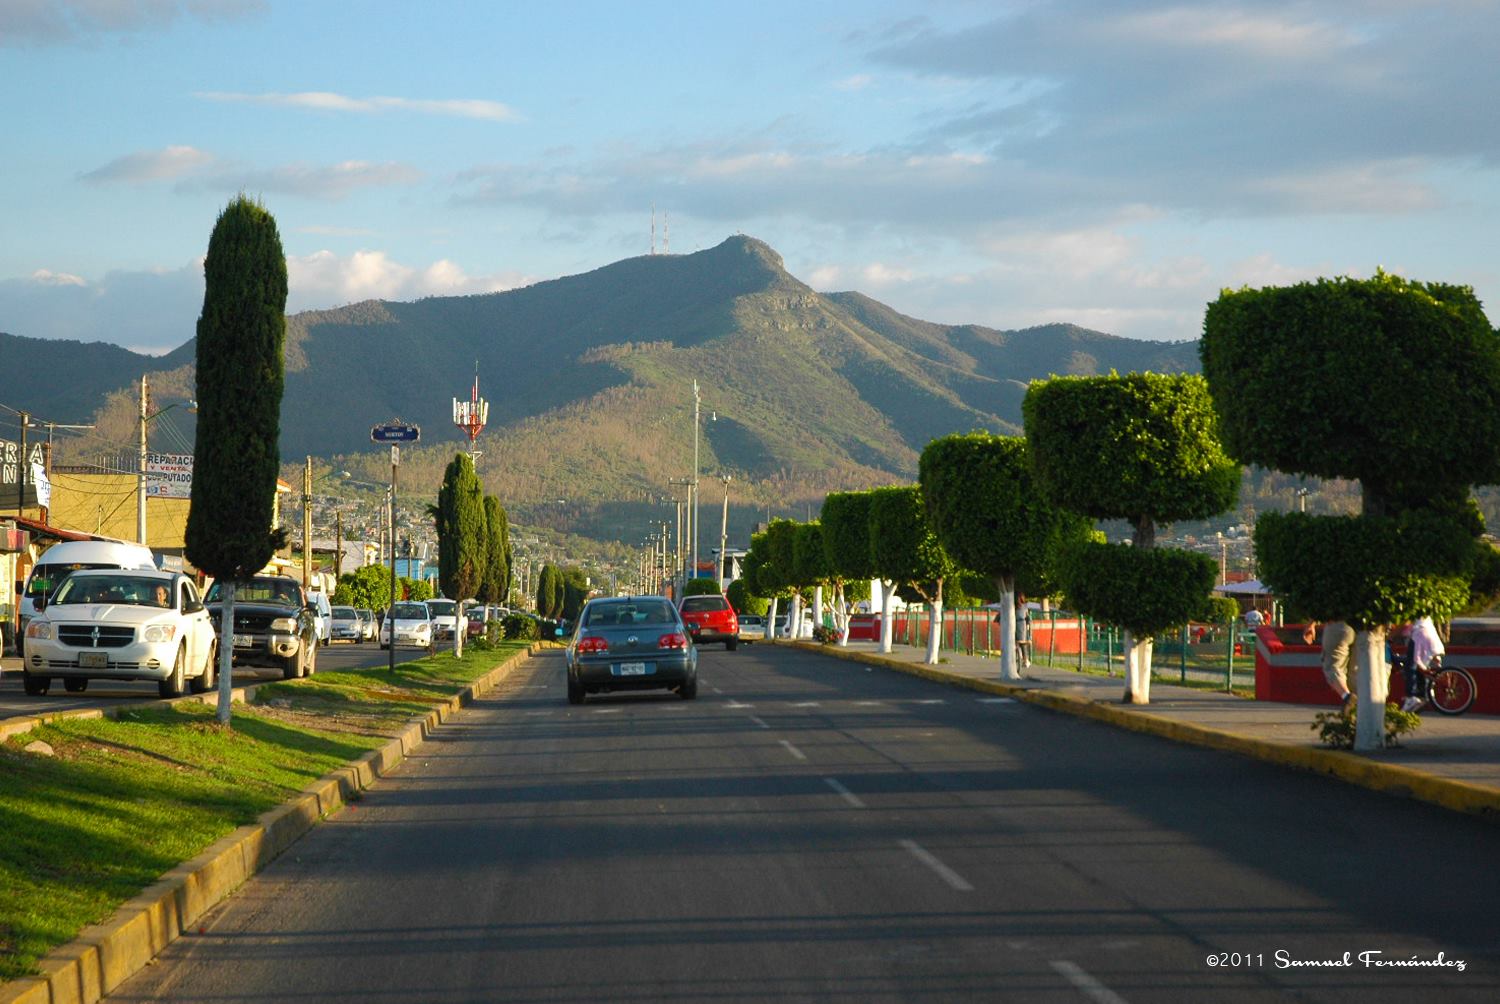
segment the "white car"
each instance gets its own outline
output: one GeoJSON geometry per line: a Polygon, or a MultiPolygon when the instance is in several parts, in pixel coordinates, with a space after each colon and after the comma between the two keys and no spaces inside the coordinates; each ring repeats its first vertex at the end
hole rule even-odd
{"type": "Polygon", "coordinates": [[[452,640],[457,620],[457,603],[453,600],[439,598],[425,601],[432,621],[432,629],[434,637],[439,640],[452,640]]]}
{"type": "Polygon", "coordinates": [[[390,647],[392,623],[395,627],[395,643],[398,647],[404,645],[426,648],[431,646],[433,638],[433,625],[427,605],[421,602],[408,601],[395,603],[380,626],[380,645],[382,649],[390,647]]]}
{"type": "Polygon", "coordinates": [[[187,688],[204,693],[215,685],[215,629],[192,580],[180,574],[150,570],[103,569],[74,571],[49,597],[39,597],[36,611],[27,624],[23,680],[25,693],[38,696],[48,693],[52,678],[61,678],[68,693],[84,692],[90,679],[156,680],[162,697],[179,697],[187,688]]]}

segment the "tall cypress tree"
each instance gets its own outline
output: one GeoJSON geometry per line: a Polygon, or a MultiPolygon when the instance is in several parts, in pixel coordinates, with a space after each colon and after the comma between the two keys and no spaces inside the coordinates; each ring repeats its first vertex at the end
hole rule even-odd
{"type": "Polygon", "coordinates": [[[436,517],[439,555],[439,583],[445,595],[457,601],[454,653],[461,656],[465,629],[463,602],[477,593],[483,581],[486,566],[487,532],[482,488],[471,458],[467,454],[457,453],[446,469],[443,483],[439,491],[436,517]]]}
{"type": "Polygon", "coordinates": [[[510,554],[506,511],[495,496],[488,495],[483,498],[486,521],[486,561],[482,583],[478,591],[478,598],[488,603],[504,604],[508,594],[510,571],[510,554]]]}
{"type": "MultiPolygon", "coordinates": [[[[221,212],[211,235],[205,263],[205,295],[196,333],[196,389],[198,408],[194,475],[184,548],[191,563],[223,584],[222,637],[232,637],[234,586],[261,571],[285,540],[284,532],[272,530],[279,459],[279,418],[284,380],[285,307],[288,284],[285,258],[274,218],[263,206],[240,194],[221,212]]],[[[230,722],[232,645],[220,646],[218,721],[230,722]]]]}

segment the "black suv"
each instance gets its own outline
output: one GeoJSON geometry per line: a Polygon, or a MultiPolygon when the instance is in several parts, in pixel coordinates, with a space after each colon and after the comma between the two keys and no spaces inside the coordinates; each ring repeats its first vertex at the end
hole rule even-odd
{"type": "MultiPolygon", "coordinates": [[[[237,665],[280,669],[285,680],[314,673],[317,650],[316,608],[308,602],[300,582],[288,576],[257,575],[251,581],[238,583],[235,590],[232,641],[233,664],[237,665]]],[[[231,643],[221,622],[223,599],[220,582],[215,582],[207,592],[206,603],[222,647],[231,643]]]]}

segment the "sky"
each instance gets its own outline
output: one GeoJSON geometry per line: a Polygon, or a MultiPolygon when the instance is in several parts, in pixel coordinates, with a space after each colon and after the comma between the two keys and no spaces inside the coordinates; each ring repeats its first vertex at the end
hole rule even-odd
{"type": "Polygon", "coordinates": [[[1499,322],[1500,3],[1485,0],[1193,3],[1111,0],[848,0],[550,3],[442,0],[0,0],[0,157],[0,331],[165,352],[191,338],[202,301],[202,260],[217,213],[240,191],[259,199],[277,219],[290,274],[289,313],[360,301],[506,290],[651,252],[654,205],[657,251],[696,252],[743,232],[776,248],[790,272],[820,291],[858,290],[918,319],[1010,329],[1063,321],[1137,339],[1196,339],[1205,307],[1221,290],[1387,270],[1415,279],[1471,284],[1499,322]]]}

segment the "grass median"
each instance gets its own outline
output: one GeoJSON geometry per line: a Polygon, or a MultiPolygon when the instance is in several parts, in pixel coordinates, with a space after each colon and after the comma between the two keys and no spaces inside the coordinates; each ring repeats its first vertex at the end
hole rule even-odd
{"type": "Polygon", "coordinates": [[[230,728],[218,725],[212,707],[193,702],[121,710],[118,718],[64,718],[0,744],[0,982],[34,973],[37,960],[90,925],[105,920],[121,904],[222,837],[292,797],[316,779],[385,743],[413,718],[464,689],[471,682],[527,646],[515,641],[480,652],[469,646],[461,660],[443,653],[395,667],[320,673],[308,679],[262,685],[251,705],[235,704],[230,728]],[[38,739],[53,747],[52,757],[24,752],[23,747],[38,739]]]}

